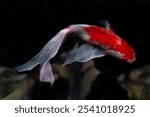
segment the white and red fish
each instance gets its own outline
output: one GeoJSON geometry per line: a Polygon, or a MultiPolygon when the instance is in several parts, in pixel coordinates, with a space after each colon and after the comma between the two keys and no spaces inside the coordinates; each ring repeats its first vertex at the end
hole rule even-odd
{"type": "Polygon", "coordinates": [[[73,63],[74,62],[85,62],[91,60],[91,59],[106,56],[104,55],[109,54],[124,61],[131,63],[135,61],[135,55],[134,51],[130,45],[123,39],[115,34],[107,20],[105,20],[104,22],[103,20],[104,28],[92,25],[82,24],[71,25],[68,27],[58,32],[42,49],[36,56],[29,61],[22,65],[15,67],[18,72],[24,72],[22,71],[32,70],[35,66],[39,64],[41,65],[40,74],[40,81],[49,82],[53,84],[55,79],[54,78],[52,70],[50,63],[50,59],[54,57],[57,53],[60,47],[69,35],[71,33],[75,33],[79,35],[84,42],[85,40],[85,44],[73,49],[68,55],[65,60],[64,65],[73,63]]]}

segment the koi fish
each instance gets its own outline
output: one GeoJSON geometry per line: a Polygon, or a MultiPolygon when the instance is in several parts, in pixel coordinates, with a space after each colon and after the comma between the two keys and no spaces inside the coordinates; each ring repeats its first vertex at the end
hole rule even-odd
{"type": "Polygon", "coordinates": [[[36,56],[24,64],[19,66],[16,66],[15,69],[19,72],[27,71],[28,70],[32,70],[35,66],[39,64],[41,65],[40,74],[40,81],[46,82],[50,82],[52,86],[52,83],[53,85],[55,79],[54,78],[52,70],[50,63],[50,59],[52,59],[57,53],[59,49],[65,40],[66,40],[70,33],[75,33],[79,35],[84,42],[85,40],[85,44],[79,46],[73,49],[68,55],[65,60],[64,65],[70,64],[74,62],[85,62],[90,60],[94,58],[102,57],[108,54],[113,56],[121,60],[131,63],[135,61],[135,55],[134,51],[130,45],[122,38],[116,35],[112,29],[108,21],[106,20],[104,21],[103,22],[104,27],[105,28],[92,25],[83,24],[79,24],[71,25],[68,27],[64,29],[59,31],[42,49],[36,56]]]}

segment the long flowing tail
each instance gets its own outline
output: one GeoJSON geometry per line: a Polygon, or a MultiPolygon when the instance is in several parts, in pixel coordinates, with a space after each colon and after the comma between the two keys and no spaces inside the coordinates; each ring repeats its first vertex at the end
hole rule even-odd
{"type": "Polygon", "coordinates": [[[64,29],[62,30],[56,34],[56,36],[51,39],[42,49],[36,56],[24,64],[22,65],[16,66],[15,69],[19,72],[27,71],[28,70],[32,70],[35,66],[39,64],[41,65],[40,74],[40,81],[49,82],[52,84],[54,83],[54,78],[49,60],[54,57],[57,53],[62,43],[65,39],[67,35],[70,31],[69,29],[64,29]]]}

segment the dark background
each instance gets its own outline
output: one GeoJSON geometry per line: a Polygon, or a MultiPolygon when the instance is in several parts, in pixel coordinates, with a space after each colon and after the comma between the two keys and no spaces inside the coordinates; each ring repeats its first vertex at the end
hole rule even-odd
{"type": "MultiPolygon", "coordinates": [[[[25,62],[33,57],[49,40],[52,37],[60,30],[71,24],[76,24],[80,23],[97,25],[100,26],[99,21],[105,19],[109,21],[112,26],[113,30],[120,36],[124,38],[135,49],[137,61],[132,64],[123,63],[109,56],[94,60],[95,65],[98,70],[102,71],[102,75],[97,76],[97,80],[95,81],[97,88],[93,87],[92,91],[87,97],[87,99],[101,99],[102,96],[105,99],[128,99],[126,91],[118,84],[116,84],[117,81],[113,78],[123,72],[128,72],[132,69],[149,64],[150,56],[149,52],[150,48],[149,38],[150,30],[150,20],[149,16],[150,12],[150,0],[73,0],[75,1],[67,0],[0,0],[0,63],[1,65],[12,68],[17,65],[25,62]],[[98,94],[98,92],[102,92],[98,94]]],[[[50,88],[48,84],[36,82],[31,93],[31,99],[66,99],[67,91],[62,96],[53,95],[57,90],[59,94],[63,91],[58,88],[64,87],[68,88],[68,82],[64,81],[58,81],[54,87],[55,88],[50,88]],[[41,93],[37,96],[37,91],[41,93]]]]}

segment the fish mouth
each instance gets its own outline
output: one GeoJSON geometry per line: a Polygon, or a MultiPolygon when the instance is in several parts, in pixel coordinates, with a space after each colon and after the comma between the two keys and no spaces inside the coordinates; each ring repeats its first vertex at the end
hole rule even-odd
{"type": "Polygon", "coordinates": [[[132,59],[127,60],[128,63],[132,63],[137,59],[135,57],[132,59]]]}

